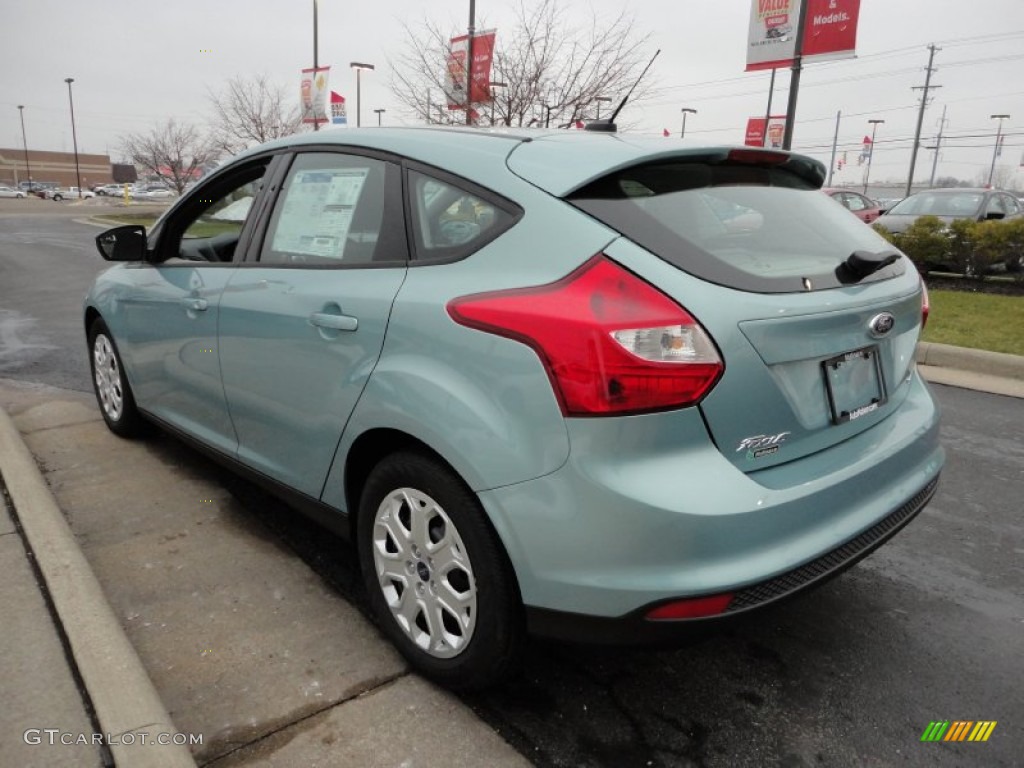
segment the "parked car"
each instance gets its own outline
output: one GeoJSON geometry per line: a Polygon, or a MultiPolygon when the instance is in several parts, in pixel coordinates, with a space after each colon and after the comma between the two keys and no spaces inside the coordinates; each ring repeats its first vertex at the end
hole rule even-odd
{"type": "Polygon", "coordinates": [[[50,190],[60,188],[56,182],[48,182],[33,181],[29,182],[21,182],[18,186],[30,194],[46,200],[47,194],[50,190]]]}
{"type": "Polygon", "coordinates": [[[98,196],[123,196],[125,184],[112,183],[99,186],[95,191],[98,196]]]}
{"type": "Polygon", "coordinates": [[[159,184],[145,184],[138,185],[133,189],[131,194],[134,198],[141,199],[170,199],[176,197],[175,192],[165,185],[159,184]]]}
{"type": "Polygon", "coordinates": [[[25,198],[26,194],[22,190],[13,188],[8,186],[0,186],[0,198],[25,198]]]}
{"type": "Polygon", "coordinates": [[[49,189],[45,191],[45,197],[56,201],[93,198],[95,195],[92,191],[87,189],[79,191],[79,187],[70,187],[66,188],[61,188],[49,189]]]}
{"type": "Polygon", "coordinates": [[[878,203],[859,193],[849,190],[834,188],[826,188],[822,190],[866,223],[870,223],[876,220],[882,213],[878,203]]]}
{"type": "Polygon", "coordinates": [[[882,214],[886,213],[898,203],[905,199],[901,197],[899,198],[880,198],[875,202],[877,202],[882,214]]]}
{"type": "Polygon", "coordinates": [[[999,190],[982,188],[943,188],[923,191],[910,195],[894,206],[885,214],[877,219],[876,223],[897,235],[905,232],[920,216],[932,215],[947,223],[957,219],[968,219],[978,221],[1020,218],[1024,209],[1013,194],[999,190]]]}
{"type": "Polygon", "coordinates": [[[153,225],[117,227],[96,238],[102,258],[119,263],[98,277],[85,299],[83,319],[97,400],[111,431],[135,437],[156,423],[354,540],[369,600],[384,632],[420,672],[452,688],[484,687],[514,667],[526,630],[557,637],[634,643],[663,640],[698,624],[737,616],[797,593],[857,562],[908,523],[932,497],[943,462],[936,406],[915,368],[913,351],[928,312],[926,292],[913,263],[819,192],[826,168],[807,156],[748,148],[665,148],[665,143],[580,131],[510,131],[497,134],[448,129],[371,129],[294,135],[246,152],[207,176],[153,225]]]}

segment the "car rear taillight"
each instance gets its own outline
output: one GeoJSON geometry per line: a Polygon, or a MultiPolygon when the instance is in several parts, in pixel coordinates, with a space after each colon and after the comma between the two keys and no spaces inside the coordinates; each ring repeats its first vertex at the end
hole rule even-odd
{"type": "Polygon", "coordinates": [[[922,323],[921,330],[923,331],[928,319],[930,310],[930,300],[927,288],[923,280],[922,279],[921,284],[922,293],[921,304],[922,323]]]}
{"type": "Polygon", "coordinates": [[[462,325],[514,339],[532,347],[546,366],[564,414],[576,416],[633,413],[694,405],[706,394],[719,377],[724,367],[712,340],[692,316],[669,297],[600,254],[563,279],[548,285],[460,297],[448,303],[449,316],[462,325]]]}

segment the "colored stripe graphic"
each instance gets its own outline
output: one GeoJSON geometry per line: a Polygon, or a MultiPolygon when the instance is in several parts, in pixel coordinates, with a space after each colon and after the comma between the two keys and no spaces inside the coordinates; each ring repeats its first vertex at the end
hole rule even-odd
{"type": "Polygon", "coordinates": [[[973,721],[954,721],[951,728],[944,741],[962,741],[966,736],[969,728],[973,725],[973,721]]]}
{"type": "Polygon", "coordinates": [[[967,740],[971,741],[987,741],[993,731],[997,721],[979,721],[967,740]]]}
{"type": "Polygon", "coordinates": [[[922,734],[920,740],[922,742],[961,742],[965,741],[981,742],[988,741],[998,721],[931,721],[922,734]]]}
{"type": "Polygon", "coordinates": [[[950,724],[949,721],[931,721],[919,740],[923,742],[939,741],[946,732],[950,724]]]}

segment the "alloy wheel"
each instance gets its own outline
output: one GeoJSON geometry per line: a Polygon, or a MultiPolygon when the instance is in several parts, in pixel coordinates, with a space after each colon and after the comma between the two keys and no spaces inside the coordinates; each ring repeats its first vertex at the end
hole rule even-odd
{"type": "Polygon", "coordinates": [[[374,522],[372,547],[375,571],[382,595],[398,626],[415,645],[434,658],[447,659],[457,656],[466,648],[474,633],[477,615],[477,591],[471,563],[461,536],[448,514],[432,497],[413,488],[399,488],[388,494],[377,509],[374,522]]]}
{"type": "Polygon", "coordinates": [[[109,419],[115,422],[121,418],[124,406],[124,395],[122,387],[122,380],[116,354],[108,337],[101,333],[96,336],[93,345],[93,357],[96,388],[102,408],[109,419]]]}

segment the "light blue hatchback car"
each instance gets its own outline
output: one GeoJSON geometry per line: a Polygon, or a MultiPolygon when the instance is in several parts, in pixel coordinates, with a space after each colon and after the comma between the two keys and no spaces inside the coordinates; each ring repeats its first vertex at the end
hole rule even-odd
{"type": "Polygon", "coordinates": [[[943,462],[936,407],[914,366],[914,351],[929,308],[923,285],[910,261],[818,190],[825,176],[821,163],[795,154],[730,147],[694,149],[607,133],[567,131],[496,132],[415,128],[329,131],[295,136],[248,151],[208,177],[168,210],[152,228],[119,227],[97,237],[103,257],[120,263],[98,277],[85,302],[84,321],[98,399],[111,430],[130,437],[152,422],[202,449],[355,541],[372,608],[383,630],[419,671],[452,688],[487,686],[512,668],[527,631],[564,638],[632,643],[662,639],[694,624],[749,611],[814,585],[857,561],[908,523],[932,497],[943,462]]]}

